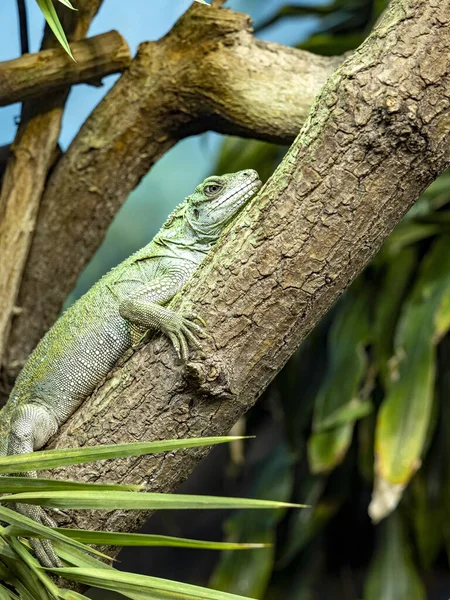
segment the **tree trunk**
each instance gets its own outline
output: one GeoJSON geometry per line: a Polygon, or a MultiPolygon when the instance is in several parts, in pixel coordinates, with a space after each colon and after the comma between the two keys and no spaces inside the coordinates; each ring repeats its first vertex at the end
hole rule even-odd
{"type": "MultiPolygon", "coordinates": [[[[450,164],[450,4],[435,0],[394,0],[371,36],[327,81],[304,127],[272,178],[224,237],[173,304],[188,311],[192,306],[206,321],[213,338],[203,343],[204,355],[195,355],[185,368],[179,364],[167,339],[154,339],[123,360],[63,428],[51,446],[64,447],[105,443],[226,434],[239,416],[249,409],[313,327],[378,250],[380,245],[429,183],[450,164]]],[[[152,491],[173,491],[189,474],[206,451],[198,450],[66,468],[61,474],[81,481],[104,480],[147,484],[152,491]]],[[[147,516],[145,512],[73,513],[70,518],[75,526],[103,529],[136,530],[147,516]]]]}

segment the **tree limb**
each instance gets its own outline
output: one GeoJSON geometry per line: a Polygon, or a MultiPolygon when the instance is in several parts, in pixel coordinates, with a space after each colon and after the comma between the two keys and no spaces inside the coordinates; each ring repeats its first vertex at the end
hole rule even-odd
{"type": "Polygon", "coordinates": [[[15,318],[4,364],[8,371],[15,372],[43,334],[54,321],[79,274],[101,242],[108,226],[122,203],[157,159],[182,138],[211,129],[221,132],[289,143],[294,139],[306,117],[315,95],[342,58],[324,57],[258,40],[253,37],[248,16],[225,9],[217,9],[196,4],[179,21],[167,36],[156,42],[142,44],[130,68],[93,112],[56,168],[47,186],[18,301],[22,312],[15,318]]]}
{"type": "MultiPolygon", "coordinates": [[[[189,310],[192,306],[206,321],[215,338],[204,344],[205,356],[195,356],[185,369],[179,365],[167,340],[159,338],[143,346],[117,368],[63,428],[52,445],[62,447],[130,441],[224,434],[254,402],[317,322],[373,256],[389,233],[432,180],[450,164],[450,4],[437,0],[394,0],[373,34],[327,81],[303,130],[269,182],[231,228],[174,303],[189,310]]],[[[79,481],[106,480],[147,484],[151,490],[170,492],[188,475],[205,452],[185,452],[63,469],[63,474],[79,481]]],[[[132,511],[124,512],[74,514],[74,525],[101,529],[136,530],[148,515],[132,511]]]]}
{"type": "MultiPolygon", "coordinates": [[[[5,260],[0,261],[0,290],[6,290],[0,313],[0,364],[8,336],[23,272],[36,222],[39,204],[49,170],[53,163],[59,135],[63,111],[70,87],[59,92],[50,94],[23,104],[21,122],[14,141],[10,149],[10,156],[3,178],[0,196],[0,239],[2,239],[2,257],[6,247],[6,256],[13,256],[13,260],[7,265],[5,260]]],[[[68,40],[75,41],[83,38],[100,5],[102,0],[79,0],[76,11],[64,9],[60,15],[68,40]]],[[[43,49],[60,45],[47,27],[42,44],[43,49]]]]}
{"type": "Polygon", "coordinates": [[[71,59],[62,48],[43,50],[35,54],[28,54],[11,61],[0,62],[0,106],[22,101],[53,92],[58,89],[80,83],[92,83],[99,85],[103,77],[113,73],[122,72],[129,64],[131,60],[130,52],[127,43],[116,30],[70,44],[75,61],[71,59]]]}

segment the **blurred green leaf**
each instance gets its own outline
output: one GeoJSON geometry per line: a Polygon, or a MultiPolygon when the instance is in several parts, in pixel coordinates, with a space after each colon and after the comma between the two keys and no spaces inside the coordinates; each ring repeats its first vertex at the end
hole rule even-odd
{"type": "Polygon", "coordinates": [[[14,594],[9,590],[1,584],[0,585],[0,600],[5,600],[18,599],[18,596],[14,594]]]}
{"type": "Polygon", "coordinates": [[[444,235],[435,242],[422,263],[418,280],[402,311],[395,339],[395,360],[391,360],[391,376],[388,385],[388,393],[378,413],[375,447],[376,457],[376,484],[371,506],[371,515],[377,519],[382,518],[396,505],[404,487],[415,471],[419,468],[431,414],[434,392],[435,362],[435,345],[450,326],[450,237],[444,235]]]}
{"type": "Polygon", "coordinates": [[[310,540],[314,538],[323,527],[336,512],[339,507],[339,503],[335,503],[327,500],[320,502],[327,480],[324,476],[310,476],[306,481],[302,482],[300,488],[306,504],[311,507],[306,510],[302,511],[301,519],[293,513],[290,515],[288,524],[287,537],[281,551],[281,554],[277,562],[277,566],[283,568],[303,549],[310,540]]]}
{"type": "Polygon", "coordinates": [[[391,515],[380,527],[379,540],[366,582],[364,600],[425,600],[425,592],[419,576],[411,558],[411,554],[400,517],[397,512],[391,515]]]}
{"type": "Polygon", "coordinates": [[[60,3],[73,10],[77,10],[70,2],[69,0],[58,0],[60,3]]]}
{"type": "Polygon", "coordinates": [[[316,396],[324,378],[327,366],[327,340],[330,324],[335,313],[333,308],[319,323],[302,344],[288,362],[272,384],[277,389],[283,413],[284,426],[290,450],[295,453],[298,459],[303,453],[306,446],[306,440],[310,432],[310,425],[316,396]],[[313,369],[310,363],[313,356],[313,369]]]}
{"type": "Polygon", "coordinates": [[[283,157],[287,149],[278,145],[256,140],[251,140],[227,136],[223,141],[218,161],[214,170],[218,174],[231,173],[246,168],[253,168],[258,172],[261,179],[264,183],[271,176],[274,170],[283,157]]]}
{"type": "Polygon", "coordinates": [[[393,354],[394,334],[402,303],[417,263],[417,249],[413,247],[405,247],[392,256],[387,265],[383,265],[383,278],[378,290],[375,306],[375,316],[373,330],[373,340],[375,359],[384,384],[389,381],[390,376],[388,363],[393,354]]]}
{"type": "Polygon", "coordinates": [[[327,472],[341,462],[350,444],[355,420],[369,414],[372,409],[371,402],[361,397],[360,389],[367,367],[367,359],[365,348],[370,340],[369,312],[370,302],[370,290],[361,279],[357,286],[348,291],[342,302],[341,308],[332,325],[329,340],[329,366],[323,384],[316,397],[313,424],[313,432],[308,442],[308,455],[311,469],[313,473],[327,472]]]}
{"type": "Polygon", "coordinates": [[[60,590],[59,593],[59,597],[63,600],[90,600],[88,597],[71,590],[60,590]]]}
{"type": "MultiPolygon", "coordinates": [[[[214,588],[257,598],[261,598],[265,591],[272,572],[274,560],[274,547],[269,547],[263,550],[240,553],[232,551],[223,552],[220,561],[211,578],[210,585],[214,588]]],[[[254,482],[252,492],[263,498],[282,498],[287,501],[291,496],[293,482],[292,461],[285,445],[279,445],[264,461],[264,467],[259,471],[260,475],[254,482]]],[[[262,514],[240,512],[233,515],[225,524],[226,537],[228,541],[235,542],[249,539],[272,545],[275,541],[276,526],[283,515],[283,511],[268,511],[262,514]]]]}
{"type": "Polygon", "coordinates": [[[436,392],[439,398],[438,406],[437,427],[434,433],[430,449],[423,466],[410,483],[407,501],[414,532],[418,556],[423,567],[429,569],[438,556],[441,549],[445,544],[445,526],[450,523],[449,509],[450,503],[450,435],[450,404],[448,400],[450,396],[450,339],[448,335],[438,349],[438,357],[439,365],[436,392]]]}

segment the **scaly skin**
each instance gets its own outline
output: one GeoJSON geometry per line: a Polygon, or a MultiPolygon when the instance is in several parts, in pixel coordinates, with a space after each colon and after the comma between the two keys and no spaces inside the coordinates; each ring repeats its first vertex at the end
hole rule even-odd
{"type": "MultiPolygon", "coordinates": [[[[178,206],[152,241],[112,270],[96,283],[90,290],[62,315],[40,342],[27,361],[18,377],[5,408],[0,413],[0,455],[10,455],[35,451],[43,447],[49,439],[90,394],[123,354],[149,330],[161,331],[170,338],[179,357],[187,361],[190,346],[199,346],[198,338],[205,337],[202,320],[196,314],[183,314],[164,307],[190,278],[225,228],[247,202],[254,196],[261,186],[258,175],[253,169],[217,177],[207,178],[183,203],[178,206]]],[[[37,556],[44,566],[58,566],[59,561],[50,542],[46,540],[31,540],[37,556]]],[[[16,509],[48,526],[54,523],[39,506],[21,504],[16,509]]]]}

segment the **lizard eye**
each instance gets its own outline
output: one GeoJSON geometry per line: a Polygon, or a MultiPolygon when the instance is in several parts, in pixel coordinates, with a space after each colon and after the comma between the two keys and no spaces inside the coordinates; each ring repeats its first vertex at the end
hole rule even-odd
{"type": "Polygon", "coordinates": [[[222,189],[222,186],[221,186],[217,184],[211,184],[204,187],[204,193],[208,195],[212,195],[216,193],[222,189]]]}

